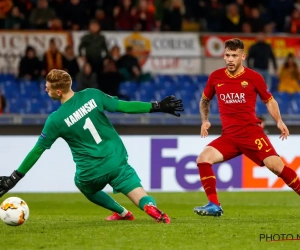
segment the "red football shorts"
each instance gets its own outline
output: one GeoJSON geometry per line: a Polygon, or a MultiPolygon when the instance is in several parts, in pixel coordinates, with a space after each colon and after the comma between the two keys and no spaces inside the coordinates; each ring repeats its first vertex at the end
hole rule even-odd
{"type": "Polygon", "coordinates": [[[238,137],[232,136],[234,135],[223,134],[219,137],[211,142],[206,146],[211,146],[217,149],[223,156],[225,161],[229,160],[239,155],[243,154],[253,161],[259,166],[264,166],[263,160],[270,156],[278,155],[276,151],[261,127],[257,126],[250,126],[243,129],[245,132],[242,137],[240,134],[238,137]]]}

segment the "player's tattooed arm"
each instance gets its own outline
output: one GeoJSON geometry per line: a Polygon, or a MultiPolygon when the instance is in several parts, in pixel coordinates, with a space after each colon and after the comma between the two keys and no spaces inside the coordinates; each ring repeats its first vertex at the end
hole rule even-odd
{"type": "Polygon", "coordinates": [[[202,97],[199,104],[199,110],[202,122],[202,123],[208,121],[209,112],[210,108],[210,101],[202,97]]]}

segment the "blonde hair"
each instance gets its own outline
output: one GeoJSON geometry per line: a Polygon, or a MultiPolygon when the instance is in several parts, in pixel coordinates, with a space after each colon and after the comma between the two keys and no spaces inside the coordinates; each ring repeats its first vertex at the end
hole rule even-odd
{"type": "Polygon", "coordinates": [[[52,88],[62,90],[62,92],[66,92],[71,88],[72,82],[71,76],[65,71],[57,69],[53,69],[47,74],[46,79],[46,81],[50,83],[52,88]]]}

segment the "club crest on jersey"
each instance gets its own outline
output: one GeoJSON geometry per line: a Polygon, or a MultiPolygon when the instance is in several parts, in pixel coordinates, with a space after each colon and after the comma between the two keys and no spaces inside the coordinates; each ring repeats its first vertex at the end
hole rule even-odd
{"type": "Polygon", "coordinates": [[[241,84],[243,88],[246,88],[248,86],[248,82],[246,81],[242,81],[241,84]]]}

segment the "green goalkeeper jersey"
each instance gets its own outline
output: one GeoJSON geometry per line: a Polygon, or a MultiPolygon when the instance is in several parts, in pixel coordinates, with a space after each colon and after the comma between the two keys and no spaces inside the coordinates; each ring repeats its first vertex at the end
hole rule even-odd
{"type": "Polygon", "coordinates": [[[113,113],[117,108],[119,100],[111,97],[96,89],[87,89],[79,92],[75,92],[73,97],[61,105],[61,107],[50,115],[47,120],[37,143],[41,148],[49,149],[56,139],[60,137],[64,139],[68,144],[71,150],[76,167],[76,175],[79,180],[91,180],[108,173],[123,165],[127,162],[127,152],[121,139],[116,131],[104,113],[104,109],[113,113]]]}

